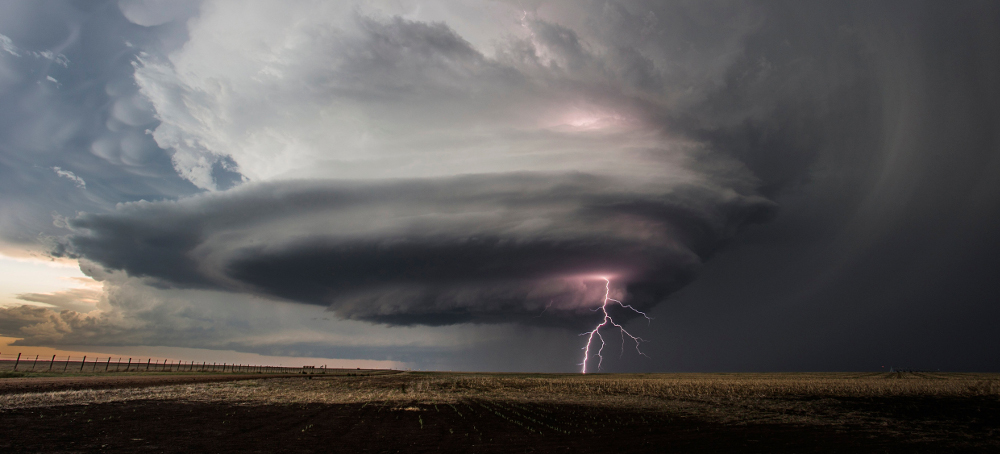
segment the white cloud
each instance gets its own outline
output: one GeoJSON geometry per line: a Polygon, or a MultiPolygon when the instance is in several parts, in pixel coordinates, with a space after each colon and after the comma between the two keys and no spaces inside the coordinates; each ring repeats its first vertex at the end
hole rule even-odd
{"type": "Polygon", "coordinates": [[[52,167],[53,171],[59,176],[70,180],[74,182],[79,188],[84,189],[86,188],[86,182],[80,177],[76,175],[71,171],[62,169],[57,166],[56,167],[52,167]]]}
{"type": "Polygon", "coordinates": [[[190,41],[166,60],[145,55],[137,66],[135,78],[162,122],[153,134],[159,146],[173,150],[173,162],[179,174],[201,188],[216,189],[212,165],[228,156],[251,182],[296,178],[396,178],[521,171],[582,172],[636,179],[701,178],[683,163],[691,147],[685,140],[662,135],[658,118],[671,109],[668,94],[653,83],[646,92],[629,80],[649,84],[661,68],[638,53],[629,54],[647,72],[616,73],[620,52],[589,45],[576,31],[539,18],[524,22],[502,21],[477,33],[465,26],[476,45],[449,25],[431,20],[461,16],[464,24],[486,22],[491,15],[521,17],[522,10],[498,3],[419,8],[407,3],[394,8],[310,1],[292,3],[210,1],[204,4],[201,15],[190,22],[190,41]],[[647,162],[636,157],[652,150],[664,157],[664,166],[651,171],[647,162]],[[491,53],[482,48],[488,41],[499,47],[491,53]]]}
{"type": "Polygon", "coordinates": [[[61,66],[65,67],[69,67],[69,62],[68,58],[64,55],[60,53],[56,53],[51,51],[43,51],[41,52],[31,52],[32,55],[49,60],[61,66]]]}
{"type": "Polygon", "coordinates": [[[19,57],[23,54],[32,56],[36,58],[41,58],[49,60],[61,66],[65,67],[69,67],[69,60],[64,54],[47,50],[38,52],[34,51],[27,51],[19,48],[10,37],[0,34],[0,49],[1,49],[11,55],[19,57]]]}
{"type": "Polygon", "coordinates": [[[20,56],[20,54],[17,47],[9,37],[0,33],[0,49],[14,56],[20,56]]]}

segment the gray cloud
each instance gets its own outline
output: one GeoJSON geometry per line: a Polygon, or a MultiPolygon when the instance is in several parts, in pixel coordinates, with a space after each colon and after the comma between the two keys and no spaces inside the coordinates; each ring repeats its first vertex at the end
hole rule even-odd
{"type": "Polygon", "coordinates": [[[32,293],[18,294],[16,299],[32,302],[43,303],[64,310],[72,310],[78,312],[85,313],[98,309],[97,305],[101,301],[102,291],[89,288],[75,288],[66,290],[49,293],[32,293]]]}
{"type": "Polygon", "coordinates": [[[0,245],[6,250],[37,249],[51,238],[66,233],[53,225],[53,213],[69,217],[80,211],[102,211],[121,201],[170,197],[193,193],[196,188],[175,175],[166,153],[143,131],[156,125],[151,105],[139,95],[133,79],[132,61],[139,50],[129,45],[142,45],[152,49],[171,49],[160,37],[177,33],[177,25],[164,24],[157,30],[139,30],[122,17],[114,2],[92,2],[86,5],[70,2],[45,3],[14,1],[0,5],[0,96],[0,124],[0,245]]]}
{"type": "Polygon", "coordinates": [[[550,304],[550,312],[565,317],[586,314],[603,291],[602,275],[627,284],[629,299],[646,308],[688,281],[702,261],[746,224],[766,219],[774,206],[762,198],[717,192],[700,186],[640,185],[587,175],[515,174],[469,176],[446,179],[384,182],[296,182],[247,185],[234,190],[172,202],[124,204],[113,214],[83,216],[69,222],[76,233],[68,239],[73,251],[108,268],[126,270],[130,275],[157,278],[170,287],[221,289],[258,294],[330,307],[339,317],[396,324],[525,321],[550,304]]]}
{"type": "MultiPolygon", "coordinates": [[[[0,131],[0,233],[8,243],[39,244],[38,235],[57,236],[51,213],[71,218],[72,233],[56,248],[100,263],[86,272],[106,280],[104,267],[131,275],[109,286],[117,319],[106,330],[132,342],[184,343],[200,338],[213,345],[316,351],[344,339],[282,341],[242,337],[238,326],[276,332],[229,315],[248,306],[267,314],[330,308],[341,318],[331,330],[382,329],[430,338],[434,333],[466,330],[467,337],[414,348],[396,342],[396,350],[444,367],[571,369],[518,354],[537,342],[562,359],[579,347],[571,329],[601,295],[595,274],[616,273],[614,290],[656,316],[644,346],[655,361],[623,359],[608,366],[622,370],[861,369],[898,357],[917,367],[997,369],[988,346],[995,344],[997,245],[997,55],[1000,12],[992,2],[679,2],[617,1],[443,2],[428,0],[377,4],[213,2],[178,10],[165,3],[121,1],[93,10],[4,4],[12,14],[0,15],[0,93],[4,106],[46,106],[37,110],[3,107],[0,131]],[[121,319],[169,327],[149,337],[120,334],[121,319]],[[85,192],[53,172],[54,166],[87,181],[85,192]],[[99,67],[118,68],[92,82],[82,74],[99,67]],[[140,302],[155,293],[158,303],[148,308],[140,302]],[[485,350],[448,348],[463,342],[485,350]],[[43,56],[63,54],[68,66],[43,56]]],[[[46,315],[16,313],[20,325],[71,326],[46,315]]]]}
{"type": "MultiPolygon", "coordinates": [[[[190,42],[167,57],[141,56],[135,78],[161,120],[153,135],[159,145],[170,150],[176,172],[203,189],[222,190],[214,170],[222,162],[255,183],[213,194],[169,202],[125,204],[112,213],[85,215],[71,221],[70,251],[106,266],[180,288],[219,289],[330,307],[342,318],[394,324],[521,323],[573,323],[599,300],[606,275],[639,307],[650,307],[690,280],[700,264],[744,226],[770,218],[774,205],[756,194],[757,179],[727,154],[670,125],[681,104],[714,89],[698,80],[705,72],[671,73],[660,68],[673,53],[656,54],[622,42],[609,46],[583,25],[580,32],[540,12],[513,22],[516,34],[496,36],[493,50],[477,47],[483,36],[462,37],[446,23],[408,18],[362,8],[304,3],[288,9],[260,3],[233,21],[234,4],[208,2],[190,26],[190,42]],[[697,88],[682,97],[666,81],[683,79],[697,88]],[[241,38],[251,31],[263,34],[263,47],[241,38]],[[550,305],[553,316],[540,321],[534,315],[550,305]]],[[[750,27],[737,27],[718,40],[732,46],[750,27]]],[[[665,25],[642,15],[648,34],[665,25]]],[[[681,60],[694,67],[698,59],[688,53],[681,60]]]]}

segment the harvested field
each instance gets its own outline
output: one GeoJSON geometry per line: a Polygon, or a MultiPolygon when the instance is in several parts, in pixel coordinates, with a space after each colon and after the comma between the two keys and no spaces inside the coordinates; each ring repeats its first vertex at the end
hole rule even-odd
{"type": "Polygon", "coordinates": [[[356,374],[217,382],[136,388],[126,385],[111,389],[0,394],[0,450],[11,452],[153,451],[350,452],[651,452],[996,452],[1000,447],[1000,376],[987,374],[738,374],[556,375],[409,373],[387,375],[356,374]]]}
{"type": "Polygon", "coordinates": [[[0,380],[0,395],[33,393],[74,390],[91,390],[125,388],[140,388],[158,386],[235,381],[251,379],[288,377],[288,375],[254,375],[244,374],[218,375],[190,374],[188,375],[141,375],[137,376],[119,375],[90,376],[48,377],[29,377],[9,378],[0,380]]]}

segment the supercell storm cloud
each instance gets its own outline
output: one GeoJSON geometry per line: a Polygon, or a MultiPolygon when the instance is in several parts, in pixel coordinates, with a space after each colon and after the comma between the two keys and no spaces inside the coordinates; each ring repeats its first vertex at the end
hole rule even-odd
{"type": "Polygon", "coordinates": [[[166,60],[142,55],[136,64],[136,80],[162,121],[152,134],[161,147],[172,150],[176,171],[202,189],[222,189],[219,168],[245,181],[237,188],[174,201],[126,203],[109,214],[89,214],[70,221],[69,251],[105,266],[174,287],[221,289],[331,307],[338,317],[393,324],[538,322],[535,315],[547,309],[546,323],[566,323],[588,314],[602,298],[603,277],[613,278],[620,297],[647,309],[690,280],[713,251],[747,224],[767,219],[775,205],[756,193],[757,179],[739,162],[670,126],[678,105],[692,102],[670,89],[652,57],[608,43],[587,41],[573,30],[522,11],[500,9],[516,34],[496,36],[489,57],[443,22],[409,20],[375,11],[319,3],[288,7],[269,4],[247,21],[232,21],[240,4],[208,3],[190,25],[191,40],[166,60]],[[259,27],[267,36],[249,38],[259,27]]]}
{"type": "Polygon", "coordinates": [[[525,321],[547,307],[554,314],[587,315],[603,292],[603,275],[627,287],[631,303],[648,307],[685,283],[718,243],[749,222],[762,220],[772,206],[761,198],[696,187],[644,184],[580,174],[502,174],[373,183],[304,181],[276,184],[248,184],[224,194],[215,193],[175,202],[127,204],[108,215],[86,215],[72,221],[71,250],[105,266],[179,287],[214,288],[261,294],[309,304],[329,305],[340,317],[398,324],[525,321]]]}
{"type": "Polygon", "coordinates": [[[996,369],[995,357],[1000,239],[1000,7],[996,2],[864,1],[427,0],[373,1],[97,0],[90,2],[9,1],[0,4],[0,334],[26,345],[152,345],[400,361],[421,367],[474,370],[578,370],[585,334],[600,322],[600,305],[618,300],[650,315],[652,323],[614,303],[609,314],[642,339],[647,357],[607,355],[604,370],[863,370],[892,361],[919,368],[996,369]],[[58,265],[77,273],[73,280],[40,287],[4,270],[30,266],[49,276],[58,265]]]}

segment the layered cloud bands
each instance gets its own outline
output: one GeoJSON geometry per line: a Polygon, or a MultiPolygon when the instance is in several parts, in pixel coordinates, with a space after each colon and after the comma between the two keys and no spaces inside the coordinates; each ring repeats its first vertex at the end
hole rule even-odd
{"type": "Polygon", "coordinates": [[[167,286],[220,289],[330,307],[339,317],[395,324],[445,324],[468,322],[562,321],[589,312],[604,294],[604,276],[626,285],[629,301],[647,307],[686,282],[704,258],[742,226],[768,215],[771,206],[765,199],[691,185],[637,184],[597,176],[525,173],[379,182],[304,181],[245,185],[237,189],[171,202],[125,204],[112,214],[86,215],[73,221],[72,250],[107,267],[125,270],[132,276],[150,277],[167,286]],[[552,317],[534,317],[547,308],[552,317]]]}
{"type": "Polygon", "coordinates": [[[613,280],[616,294],[638,307],[650,307],[691,279],[699,264],[743,226],[768,217],[774,205],[756,194],[757,179],[738,161],[687,135],[671,121],[713,88],[738,41],[753,22],[752,11],[726,16],[726,33],[690,37],[718,51],[708,65],[701,56],[656,46],[653,36],[669,28],[652,10],[586,6],[594,16],[581,22],[564,10],[526,12],[503,4],[437,5],[400,4],[387,11],[317,2],[289,5],[206,2],[189,25],[190,41],[166,58],[144,54],[136,67],[136,81],[161,120],[152,137],[170,153],[177,173],[210,193],[177,201],[121,204],[112,214],[86,214],[68,223],[74,232],[66,242],[71,253],[167,287],[212,289],[325,306],[342,318],[392,324],[521,323],[572,324],[601,302],[606,278],[613,280]],[[613,26],[593,27],[593,18],[613,17],[613,26]],[[640,24],[646,29],[638,34],[620,34],[608,27],[626,30],[640,24]]]}

